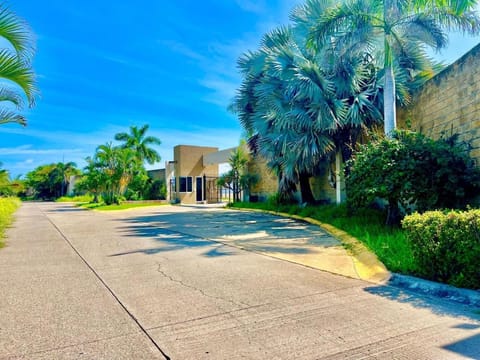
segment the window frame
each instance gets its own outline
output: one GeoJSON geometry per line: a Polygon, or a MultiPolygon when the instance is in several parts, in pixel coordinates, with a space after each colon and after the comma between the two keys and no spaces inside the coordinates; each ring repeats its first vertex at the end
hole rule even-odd
{"type": "Polygon", "coordinates": [[[193,191],[193,177],[191,176],[180,176],[178,177],[179,181],[179,193],[192,193],[193,191]],[[182,187],[182,183],[184,180],[184,187],[182,187]]]}

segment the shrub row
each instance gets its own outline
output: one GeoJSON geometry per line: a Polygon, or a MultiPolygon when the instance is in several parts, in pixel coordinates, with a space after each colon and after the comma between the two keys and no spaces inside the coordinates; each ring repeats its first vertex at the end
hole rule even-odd
{"type": "Polygon", "coordinates": [[[415,213],[404,218],[402,224],[412,249],[414,260],[417,264],[418,275],[431,280],[447,283],[455,286],[476,289],[480,289],[480,210],[476,210],[443,212],[439,211],[431,211],[421,214],[415,213]]]}

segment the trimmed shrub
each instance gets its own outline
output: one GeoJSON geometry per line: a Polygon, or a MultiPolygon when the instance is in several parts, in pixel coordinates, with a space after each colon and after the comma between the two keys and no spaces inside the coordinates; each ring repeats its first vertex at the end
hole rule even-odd
{"type": "Polygon", "coordinates": [[[405,217],[402,222],[408,240],[411,246],[414,258],[418,268],[418,275],[431,280],[447,283],[455,286],[476,289],[480,289],[480,210],[442,212],[438,211],[430,211],[423,214],[416,213],[405,217]]]}
{"type": "Polygon", "coordinates": [[[408,131],[397,131],[392,138],[385,138],[363,145],[360,149],[347,164],[347,172],[346,183],[348,205],[353,209],[370,206],[377,198],[387,200],[389,208],[388,224],[392,225],[400,223],[401,215],[399,205],[406,210],[413,208],[420,212],[446,208],[464,209],[479,193],[480,187],[480,172],[473,161],[469,156],[469,145],[464,142],[459,142],[456,135],[447,139],[432,140],[419,133],[408,131]]]}

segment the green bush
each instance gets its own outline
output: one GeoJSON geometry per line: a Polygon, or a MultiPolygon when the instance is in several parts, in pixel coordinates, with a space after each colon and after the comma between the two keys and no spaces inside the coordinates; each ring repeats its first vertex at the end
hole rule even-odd
{"type": "Polygon", "coordinates": [[[401,217],[399,205],[408,213],[410,209],[415,209],[420,212],[445,208],[465,208],[468,203],[479,194],[480,186],[480,172],[476,167],[474,162],[469,156],[469,145],[464,142],[458,142],[456,136],[446,139],[432,140],[419,133],[408,131],[397,131],[392,138],[383,138],[364,145],[347,164],[346,186],[348,195],[347,200],[351,209],[368,207],[378,198],[387,200],[389,209],[388,224],[398,224],[401,217]]]}
{"type": "Polygon", "coordinates": [[[454,211],[448,212],[432,211],[421,214],[415,213],[404,218],[402,224],[411,247],[419,275],[428,279],[447,283],[455,286],[476,289],[480,289],[480,268],[479,264],[480,254],[480,210],[470,210],[468,211],[454,211]]]}

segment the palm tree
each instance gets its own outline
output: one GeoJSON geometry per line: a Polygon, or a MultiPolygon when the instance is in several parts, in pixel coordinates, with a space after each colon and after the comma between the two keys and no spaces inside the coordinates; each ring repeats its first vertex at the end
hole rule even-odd
{"type": "Polygon", "coordinates": [[[448,40],[447,31],[458,30],[475,34],[479,32],[480,21],[474,10],[477,1],[466,0],[349,0],[340,2],[320,13],[315,9],[323,5],[324,0],[308,0],[304,6],[305,11],[318,19],[310,29],[309,39],[312,46],[334,45],[342,51],[351,53],[368,52],[376,59],[383,70],[384,118],[384,132],[388,137],[396,127],[396,78],[401,67],[416,71],[420,62],[425,60],[427,46],[437,50],[446,46],[448,40]]]}
{"type": "Polygon", "coordinates": [[[142,165],[137,155],[132,149],[113,146],[111,142],[98,146],[95,154],[94,161],[95,166],[102,175],[104,191],[103,196],[106,203],[108,204],[119,201],[119,197],[123,195],[129,184],[142,167],[142,165]]]}
{"type": "Polygon", "coordinates": [[[24,107],[25,98],[30,107],[34,105],[37,92],[35,82],[35,78],[31,63],[34,52],[33,35],[27,23],[5,7],[4,5],[0,5],[0,37],[11,45],[11,49],[0,49],[0,78],[5,79],[13,85],[12,87],[2,84],[0,88],[0,102],[7,102],[16,106],[16,110],[12,110],[8,107],[4,108],[0,108],[0,124],[9,123],[17,123],[24,126],[26,125],[26,118],[17,112],[24,107]]]}
{"type": "Polygon", "coordinates": [[[150,147],[152,145],[160,145],[161,141],[157,137],[151,136],[145,136],[150,126],[146,124],[139,128],[136,126],[130,126],[130,133],[117,133],[115,136],[115,140],[124,142],[123,147],[131,149],[136,153],[141,163],[145,161],[150,164],[152,164],[161,160],[161,158],[157,151],[150,147]]]}
{"type": "Polygon", "coordinates": [[[315,201],[307,179],[319,172],[326,166],[328,156],[341,146],[353,129],[359,129],[381,118],[374,103],[378,90],[368,58],[356,59],[334,52],[329,48],[310,48],[306,46],[305,28],[300,26],[294,28],[279,28],[266,35],[259,50],[247,53],[240,58],[238,63],[244,79],[230,109],[238,114],[241,123],[251,137],[250,144],[254,144],[257,151],[266,158],[270,167],[276,170],[284,189],[291,189],[291,183],[299,183],[303,202],[315,201]]]}
{"type": "Polygon", "coordinates": [[[70,177],[74,175],[79,175],[80,171],[76,168],[76,164],[73,162],[66,162],[68,163],[58,162],[54,170],[57,175],[61,178],[61,183],[60,196],[62,196],[66,195],[67,188],[70,181],[70,177]]]}

